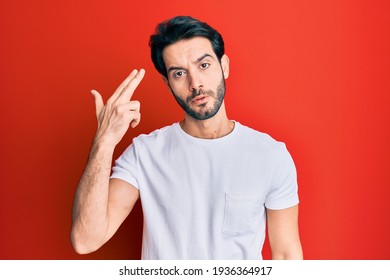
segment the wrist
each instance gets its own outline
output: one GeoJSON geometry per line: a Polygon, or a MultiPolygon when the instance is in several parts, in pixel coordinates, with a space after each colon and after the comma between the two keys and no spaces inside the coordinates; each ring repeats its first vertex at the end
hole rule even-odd
{"type": "Polygon", "coordinates": [[[116,146],[116,143],[113,141],[107,138],[95,136],[95,137],[92,144],[92,151],[96,152],[100,152],[113,153],[114,150],[116,146]]]}

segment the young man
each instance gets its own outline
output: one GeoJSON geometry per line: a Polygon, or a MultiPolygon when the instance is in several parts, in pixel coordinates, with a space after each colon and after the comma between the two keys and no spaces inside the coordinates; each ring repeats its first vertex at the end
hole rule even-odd
{"type": "Polygon", "coordinates": [[[87,165],[77,190],[74,205],[71,239],[76,252],[83,254],[95,251],[110,239],[130,212],[138,199],[142,201],[144,220],[142,259],[260,259],[265,236],[266,218],[273,259],[302,259],[302,252],[298,230],[298,200],[295,168],[291,157],[283,143],[275,141],[271,137],[228,119],[224,105],[225,81],[229,75],[229,59],[224,53],[224,45],[221,35],[207,24],[190,17],[176,17],[160,24],[150,41],[153,61],[175,99],[185,112],[184,120],[146,135],[139,135],[116,162],[110,178],[111,163],[114,149],[130,126],[134,127],[140,123],[140,103],[131,99],[136,88],[144,76],[145,70],[134,70],[118,88],[105,105],[98,91],[92,91],[95,101],[98,126],[87,165]]]}

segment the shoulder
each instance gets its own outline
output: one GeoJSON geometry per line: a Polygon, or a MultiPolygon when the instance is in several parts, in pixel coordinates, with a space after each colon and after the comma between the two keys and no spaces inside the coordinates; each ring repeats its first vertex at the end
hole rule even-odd
{"type": "Polygon", "coordinates": [[[240,138],[243,143],[243,144],[250,145],[255,145],[260,148],[263,148],[269,150],[285,150],[286,146],[284,142],[279,141],[275,139],[268,134],[264,132],[259,131],[244,125],[236,122],[238,126],[239,131],[237,132],[240,134],[240,138]]]}
{"type": "Polygon", "coordinates": [[[177,132],[177,129],[178,123],[174,123],[174,124],[169,125],[153,131],[147,134],[141,134],[133,139],[133,144],[136,146],[144,145],[148,146],[152,144],[157,145],[168,142],[173,138],[177,138],[175,136],[177,132]]]}

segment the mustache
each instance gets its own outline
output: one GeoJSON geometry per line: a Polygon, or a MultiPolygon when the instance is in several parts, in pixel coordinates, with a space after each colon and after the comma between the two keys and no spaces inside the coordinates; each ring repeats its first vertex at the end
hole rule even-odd
{"type": "Polygon", "coordinates": [[[195,89],[193,91],[192,89],[191,95],[186,99],[187,103],[191,102],[192,99],[200,95],[206,95],[211,96],[215,93],[211,90],[195,89]]]}

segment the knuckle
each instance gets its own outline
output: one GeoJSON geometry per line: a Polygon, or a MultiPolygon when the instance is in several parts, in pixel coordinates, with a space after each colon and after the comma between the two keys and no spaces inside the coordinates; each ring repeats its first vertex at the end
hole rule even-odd
{"type": "Polygon", "coordinates": [[[132,101],[134,106],[137,108],[140,108],[141,104],[138,100],[133,100],[135,101],[132,101]]]}
{"type": "Polygon", "coordinates": [[[124,116],[126,111],[125,111],[123,107],[118,106],[117,105],[114,109],[115,114],[120,117],[124,116]]]}
{"type": "Polygon", "coordinates": [[[114,112],[118,114],[122,112],[121,111],[120,107],[116,106],[115,108],[114,106],[114,112]]]}
{"type": "Polygon", "coordinates": [[[139,117],[139,113],[135,111],[131,111],[131,113],[129,115],[129,119],[133,121],[134,120],[138,119],[139,117]]]}

